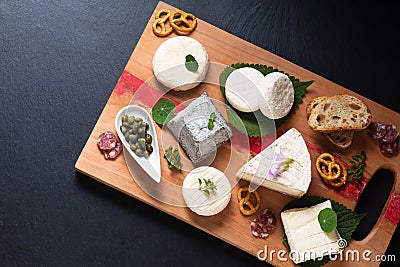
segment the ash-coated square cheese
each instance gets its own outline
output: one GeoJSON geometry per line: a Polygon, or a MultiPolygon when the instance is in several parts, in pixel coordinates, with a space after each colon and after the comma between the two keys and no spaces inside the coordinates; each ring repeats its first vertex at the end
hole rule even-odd
{"type": "Polygon", "coordinates": [[[194,100],[183,110],[167,123],[168,128],[185,151],[192,162],[196,164],[202,161],[215,152],[218,147],[231,138],[233,134],[227,123],[221,114],[217,110],[206,92],[204,92],[200,97],[194,100]],[[212,112],[215,113],[214,125],[212,129],[208,129],[208,123],[212,112]]]}

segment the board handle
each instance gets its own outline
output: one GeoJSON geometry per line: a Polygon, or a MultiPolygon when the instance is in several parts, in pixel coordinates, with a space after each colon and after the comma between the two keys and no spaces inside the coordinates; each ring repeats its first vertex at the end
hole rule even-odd
{"type": "MultiPolygon", "coordinates": [[[[399,218],[398,211],[400,208],[400,167],[391,163],[385,163],[380,166],[380,169],[386,169],[392,171],[394,175],[394,182],[389,196],[379,217],[371,231],[363,240],[359,241],[352,240],[349,245],[350,249],[356,249],[361,245],[372,252],[372,253],[369,257],[374,260],[376,255],[384,255],[395,232],[399,222],[399,218]]],[[[363,250],[358,252],[363,253],[363,250]]]]}

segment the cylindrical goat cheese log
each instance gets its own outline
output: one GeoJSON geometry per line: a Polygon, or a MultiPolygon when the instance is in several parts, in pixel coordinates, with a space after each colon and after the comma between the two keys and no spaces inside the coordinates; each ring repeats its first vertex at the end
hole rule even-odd
{"type": "Polygon", "coordinates": [[[294,101],[294,88],[292,82],[286,74],[279,72],[273,72],[266,75],[262,84],[261,93],[262,97],[261,97],[259,102],[260,110],[264,115],[270,119],[278,119],[282,118],[287,115],[290,111],[293,105],[294,101]]]}
{"type": "Polygon", "coordinates": [[[260,92],[261,84],[265,76],[259,71],[253,68],[249,67],[245,67],[234,70],[228,77],[226,81],[225,88],[225,94],[228,101],[234,108],[240,111],[245,112],[253,112],[259,109],[259,99],[261,96],[260,92]]]}

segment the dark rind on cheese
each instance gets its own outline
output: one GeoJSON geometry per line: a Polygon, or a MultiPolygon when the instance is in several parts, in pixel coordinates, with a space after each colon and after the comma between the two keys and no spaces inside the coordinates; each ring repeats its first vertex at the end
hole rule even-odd
{"type": "Polygon", "coordinates": [[[168,122],[167,126],[184,150],[192,162],[196,164],[202,161],[215,152],[218,147],[231,138],[233,134],[227,123],[221,114],[217,110],[206,92],[204,92],[200,97],[194,100],[182,111],[177,114],[173,119],[168,122]],[[209,131],[208,124],[211,112],[214,112],[216,116],[214,120],[214,128],[209,131]]]}

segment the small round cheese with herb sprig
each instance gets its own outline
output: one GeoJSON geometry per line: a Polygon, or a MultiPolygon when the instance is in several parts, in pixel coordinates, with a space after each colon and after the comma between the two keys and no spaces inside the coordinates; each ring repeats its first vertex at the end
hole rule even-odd
{"type": "Polygon", "coordinates": [[[170,89],[177,91],[185,91],[195,87],[205,79],[208,69],[209,64],[207,51],[200,42],[193,38],[185,36],[176,36],[165,41],[159,46],[154,55],[152,63],[154,75],[159,82],[170,89]]]}
{"type": "Polygon", "coordinates": [[[203,166],[194,169],[187,174],[182,187],[184,199],[188,208],[199,215],[206,216],[211,216],[217,214],[226,208],[231,198],[231,185],[224,173],[213,167],[203,166]]]}

